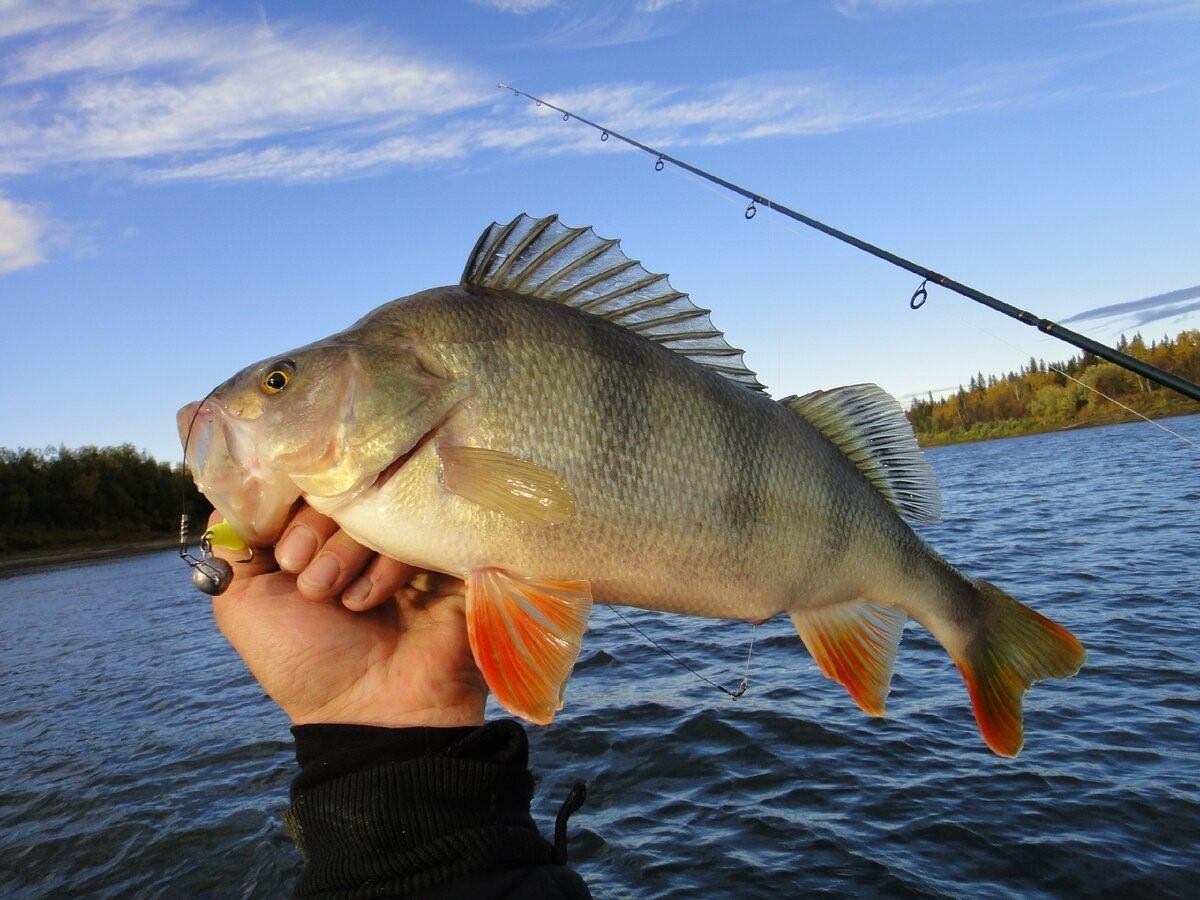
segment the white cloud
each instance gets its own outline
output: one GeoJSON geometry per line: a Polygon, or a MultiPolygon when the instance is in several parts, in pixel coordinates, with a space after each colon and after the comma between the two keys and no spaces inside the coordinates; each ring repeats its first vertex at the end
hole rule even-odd
{"type": "Polygon", "coordinates": [[[259,149],[214,156],[198,161],[149,170],[146,177],[158,180],[206,179],[231,181],[276,180],[291,182],[332,180],[372,172],[399,165],[415,165],[446,161],[464,156],[468,152],[469,142],[461,130],[449,130],[439,135],[400,136],[357,147],[329,143],[302,147],[271,146],[259,149]]]}
{"type": "MultiPolygon", "coordinates": [[[[385,36],[352,29],[310,29],[252,19],[218,20],[183,8],[143,2],[140,16],[128,19],[117,0],[58,5],[0,0],[24,22],[24,36],[0,58],[0,176],[89,165],[111,177],[162,179],[313,181],[352,177],[396,167],[427,165],[498,151],[528,155],[612,151],[586,128],[545,119],[549,111],[495,93],[494,82],[465,66],[415,55],[385,36]],[[58,17],[33,15],[43,9],[57,10],[58,17]]],[[[836,72],[780,72],[689,87],[648,83],[599,84],[547,98],[647,142],[674,148],[914,122],[1052,97],[1065,61],[951,69],[919,78],[884,78],[873,84],[851,83],[836,72]]],[[[581,39],[598,40],[594,21],[571,20],[581,39]]],[[[661,17],[637,16],[643,24],[661,17]]]]}
{"type": "Polygon", "coordinates": [[[643,11],[637,6],[631,11],[628,5],[608,4],[580,4],[572,8],[571,14],[560,18],[552,28],[526,41],[527,46],[554,48],[600,48],[643,42],[664,37],[671,33],[672,24],[664,20],[672,17],[634,14],[643,11]]]}
{"type": "Polygon", "coordinates": [[[681,0],[638,0],[635,9],[638,12],[650,14],[660,12],[683,1],[681,0]]]}
{"type": "Polygon", "coordinates": [[[133,21],[99,15],[80,29],[74,21],[38,33],[0,63],[0,173],[30,171],[52,163],[142,159],[219,149],[288,134],[302,135],[329,128],[380,133],[477,104],[491,97],[489,82],[459,66],[428,60],[356,30],[276,28],[253,22],[213,24],[168,14],[147,13],[133,21]]]}
{"type": "Polygon", "coordinates": [[[494,9],[503,12],[520,15],[524,15],[558,5],[558,0],[472,0],[476,5],[494,9]]]}
{"type": "MultiPolygon", "coordinates": [[[[781,73],[727,81],[691,89],[642,83],[600,85],[545,97],[550,102],[663,149],[725,144],[772,137],[833,133],[857,127],[896,125],[1044,100],[1045,85],[1057,71],[1054,64],[1036,64],[955,69],[936,77],[852,87],[827,74],[781,73]]],[[[496,151],[531,156],[610,152],[622,144],[600,141],[596,132],[573,122],[562,122],[560,113],[506,96],[485,112],[437,124],[424,124],[418,133],[379,137],[368,133],[351,142],[341,135],[296,146],[281,142],[182,162],[170,155],[142,169],[143,177],[158,180],[200,179],[309,181],[351,177],[402,165],[427,165],[496,151]]]]}
{"type": "Polygon", "coordinates": [[[181,5],[178,0],[32,0],[0,0],[0,39],[102,20],[110,21],[131,18],[149,9],[181,5]]]}
{"type": "Polygon", "coordinates": [[[870,11],[883,11],[933,6],[967,2],[973,2],[973,0],[835,0],[834,7],[838,13],[851,18],[860,18],[870,11]]]}
{"type": "MultiPolygon", "coordinates": [[[[644,142],[675,145],[722,144],[773,136],[831,133],[866,125],[898,125],[1034,101],[1063,64],[1050,61],[996,66],[975,65],[947,70],[932,76],[850,86],[829,73],[779,72],[726,81],[690,90],[642,84],[603,86],[545,98],[566,109],[577,109],[591,119],[632,134],[644,142]]],[[[546,110],[533,107],[532,114],[547,114],[546,110]]]]}
{"type": "Polygon", "coordinates": [[[1200,18],[1200,0],[1079,0],[1068,10],[1105,14],[1094,21],[1090,24],[1097,25],[1123,25],[1163,19],[1200,18]]]}
{"type": "Polygon", "coordinates": [[[35,208],[0,197],[0,274],[34,266],[44,261],[44,244],[49,225],[45,218],[35,208]]]}

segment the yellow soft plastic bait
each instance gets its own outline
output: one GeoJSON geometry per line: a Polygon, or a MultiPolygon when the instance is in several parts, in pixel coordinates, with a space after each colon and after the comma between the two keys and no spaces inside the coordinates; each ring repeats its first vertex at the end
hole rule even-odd
{"type": "Polygon", "coordinates": [[[247,544],[227,522],[221,522],[212,526],[206,531],[205,536],[211,546],[234,551],[246,550],[247,544]]]}

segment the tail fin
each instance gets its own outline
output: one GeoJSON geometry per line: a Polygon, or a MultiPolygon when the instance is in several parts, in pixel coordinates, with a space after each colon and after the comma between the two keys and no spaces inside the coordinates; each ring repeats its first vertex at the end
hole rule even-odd
{"type": "Polygon", "coordinates": [[[980,580],[975,582],[981,607],[978,630],[959,652],[951,652],[967,686],[980,732],[987,745],[997,754],[1012,757],[1018,754],[1023,745],[1022,696],[1033,682],[1048,678],[1065,678],[1074,675],[1083,664],[1086,656],[1083,646],[1070,632],[1016,600],[991,583],[980,580]]]}

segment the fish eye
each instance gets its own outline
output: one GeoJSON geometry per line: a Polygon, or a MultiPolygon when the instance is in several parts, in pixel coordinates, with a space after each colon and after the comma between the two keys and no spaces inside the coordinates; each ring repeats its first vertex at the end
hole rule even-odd
{"type": "Polygon", "coordinates": [[[261,389],[268,394],[276,394],[283,390],[293,377],[295,370],[294,364],[288,360],[282,360],[272,366],[270,371],[264,376],[261,382],[261,389]]]}

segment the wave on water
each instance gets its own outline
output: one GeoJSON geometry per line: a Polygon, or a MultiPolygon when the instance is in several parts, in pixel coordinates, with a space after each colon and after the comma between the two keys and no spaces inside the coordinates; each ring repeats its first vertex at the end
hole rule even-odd
{"type": "MultiPolygon", "coordinates": [[[[1026,696],[1026,748],[1017,760],[997,759],[981,744],[961,681],[946,654],[914,624],[904,632],[887,719],[864,718],[839,686],[821,677],[784,617],[758,628],[749,691],[735,702],[697,679],[613,616],[598,614],[569,690],[567,708],[551,728],[531,730],[532,764],[540,779],[534,814],[549,835],[555,812],[575,780],[589,782],[588,804],[572,818],[571,859],[598,897],[774,897],[813,893],[902,896],[1190,895],[1200,863],[1200,591],[1195,566],[1199,461],[1192,450],[1144,423],[934,449],[928,453],[945,494],[945,520],[921,532],[966,573],[985,576],[1074,631],[1089,648],[1088,664],[1074,680],[1039,684],[1026,696]]],[[[287,723],[223,642],[174,554],[164,553],[0,580],[0,894],[277,896],[290,890],[300,861],[280,822],[294,768],[287,723]]],[[[733,687],[742,674],[750,626],[633,611],[638,626],[713,679],[733,687]]],[[[1200,416],[1174,421],[1179,432],[1200,440],[1200,416]]]]}

